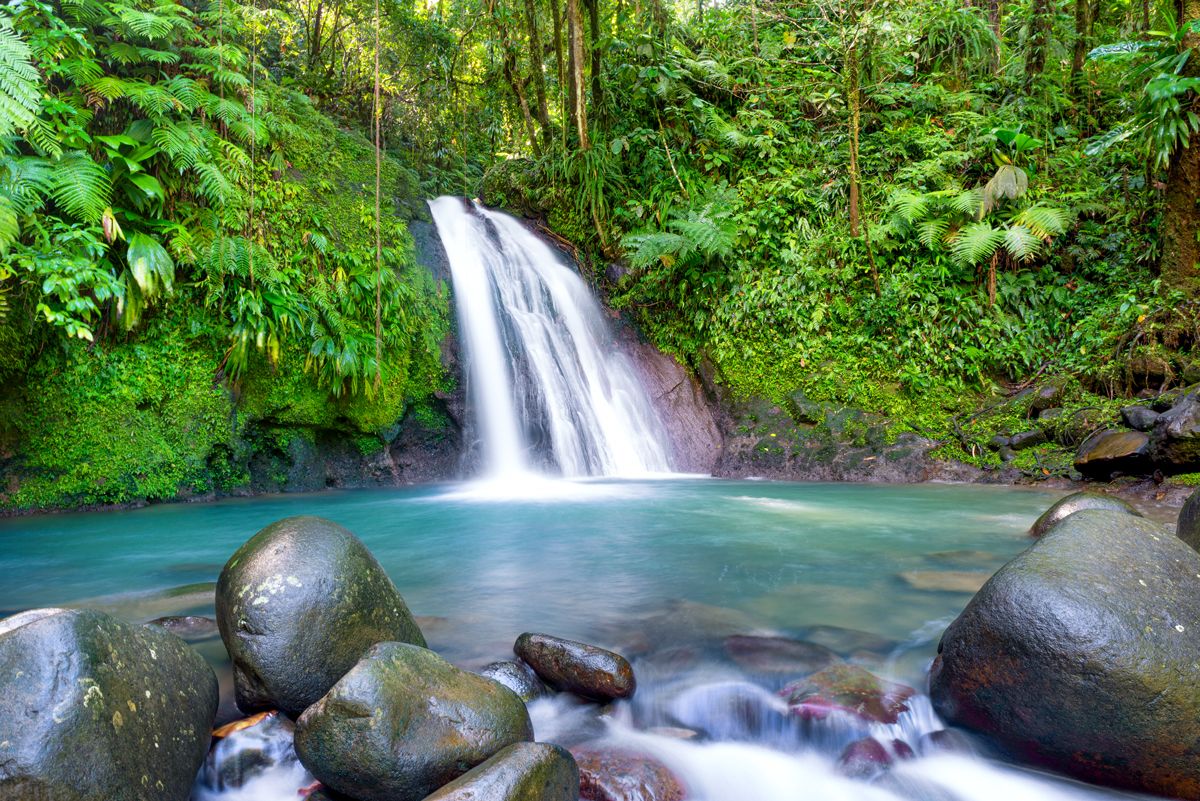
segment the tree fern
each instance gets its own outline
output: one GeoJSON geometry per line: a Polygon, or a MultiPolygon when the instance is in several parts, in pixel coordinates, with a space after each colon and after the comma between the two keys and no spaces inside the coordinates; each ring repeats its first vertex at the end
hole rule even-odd
{"type": "Polygon", "coordinates": [[[1030,261],[1039,255],[1044,244],[1043,240],[1032,232],[1029,228],[1019,224],[1014,224],[1007,227],[1004,233],[1003,245],[1005,250],[1015,261],[1024,262],[1030,261]]]}
{"type": "Polygon", "coordinates": [[[958,264],[965,266],[974,266],[991,257],[1004,240],[1005,232],[1003,228],[997,228],[986,221],[977,221],[966,226],[959,230],[950,242],[951,255],[958,264]]]}
{"type": "Polygon", "coordinates": [[[1065,232],[1069,218],[1068,212],[1060,208],[1039,204],[1035,204],[1024,209],[1013,216],[1013,223],[1028,228],[1035,236],[1047,242],[1065,232]]]}
{"type": "Polygon", "coordinates": [[[15,31],[10,20],[0,16],[0,136],[9,136],[15,132],[27,129],[39,112],[41,94],[40,77],[32,62],[32,55],[28,46],[15,31]]]}

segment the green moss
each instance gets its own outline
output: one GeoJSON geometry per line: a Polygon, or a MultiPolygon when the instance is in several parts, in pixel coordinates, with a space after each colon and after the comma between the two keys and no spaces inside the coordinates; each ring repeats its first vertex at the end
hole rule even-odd
{"type": "Polygon", "coordinates": [[[1177,485],[1189,487],[1200,487],[1200,473],[1187,473],[1171,476],[1169,479],[1170,483],[1177,485]]]}

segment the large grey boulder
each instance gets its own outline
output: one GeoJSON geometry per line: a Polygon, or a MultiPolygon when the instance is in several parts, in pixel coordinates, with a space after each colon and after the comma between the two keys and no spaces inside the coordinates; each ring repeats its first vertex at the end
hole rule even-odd
{"type": "Polygon", "coordinates": [[[402,643],[378,643],[322,698],[303,713],[297,722],[295,748],[302,763],[327,787],[361,801],[418,801],[513,743],[533,740],[532,725],[524,704],[514,692],[494,681],[456,668],[430,650],[402,643]]]}
{"type": "Polygon", "coordinates": [[[184,641],[158,627],[131,624],[98,612],[43,609],[22,613],[0,621],[0,798],[4,801],[170,801],[185,801],[207,751],[218,699],[217,680],[210,667],[184,641]]]}
{"type": "Polygon", "coordinates": [[[331,521],[316,517],[290,517],[267,526],[239,548],[224,567],[216,587],[217,623],[233,664],[237,705],[245,712],[277,708],[294,718],[323,696],[376,642],[396,641],[425,646],[425,640],[399,592],[366,547],[350,532],[331,521]]]}
{"type": "Polygon", "coordinates": [[[572,755],[559,745],[523,742],[512,745],[502,750],[483,763],[426,797],[425,801],[577,801],[580,797],[580,774],[572,755]]]}
{"type": "Polygon", "coordinates": [[[1103,430],[1091,435],[1081,444],[1074,459],[1074,466],[1081,474],[1106,481],[1116,473],[1133,474],[1145,472],[1149,466],[1148,456],[1150,439],[1147,434],[1135,431],[1103,430]]]}
{"type": "Polygon", "coordinates": [[[1120,512],[1140,517],[1141,513],[1122,499],[1093,492],[1078,492],[1063,497],[1047,509],[1035,522],[1029,531],[1031,537],[1041,537],[1064,519],[1077,512],[1087,509],[1099,509],[1120,512]]]}
{"type": "Polygon", "coordinates": [[[1071,515],[995,574],[945,632],[930,674],[931,697],[938,713],[948,721],[983,734],[1016,757],[1094,782],[1186,799],[1200,799],[1200,636],[1200,555],[1157,524],[1122,512],[1087,509],[1071,515]]]}
{"type": "Polygon", "coordinates": [[[1177,536],[1195,550],[1200,551],[1200,490],[1196,490],[1187,498],[1180,511],[1177,522],[1177,536]]]}

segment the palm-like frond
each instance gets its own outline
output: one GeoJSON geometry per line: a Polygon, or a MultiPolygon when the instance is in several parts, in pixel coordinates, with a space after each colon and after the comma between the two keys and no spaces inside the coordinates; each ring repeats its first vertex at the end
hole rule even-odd
{"type": "Polygon", "coordinates": [[[1028,177],[1024,170],[1012,164],[1001,164],[983,189],[983,213],[985,214],[995,209],[1003,199],[1014,200],[1024,195],[1028,188],[1028,177]]]}
{"type": "Polygon", "coordinates": [[[918,226],[918,237],[922,244],[931,249],[939,249],[945,244],[950,228],[950,220],[946,218],[934,218],[921,222],[918,226]]]}
{"type": "Polygon", "coordinates": [[[1015,261],[1024,262],[1033,260],[1040,252],[1044,244],[1043,240],[1036,235],[1028,228],[1023,225],[1013,224],[1005,229],[1003,244],[1005,250],[1015,261]]]}
{"type": "Polygon", "coordinates": [[[894,213],[904,224],[913,224],[924,218],[931,200],[927,194],[915,192],[910,190],[901,190],[894,193],[891,198],[891,205],[894,213]]]}

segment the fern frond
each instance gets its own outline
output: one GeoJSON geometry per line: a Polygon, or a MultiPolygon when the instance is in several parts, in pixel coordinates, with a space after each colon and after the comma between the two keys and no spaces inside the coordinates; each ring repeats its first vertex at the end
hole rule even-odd
{"type": "Polygon", "coordinates": [[[974,218],[982,216],[985,199],[985,192],[977,188],[972,188],[955,193],[949,200],[950,207],[963,216],[974,218]]]}
{"type": "Polygon", "coordinates": [[[959,265],[974,266],[991,257],[1004,240],[1004,230],[996,228],[986,221],[978,221],[965,226],[956,233],[950,243],[952,257],[959,265]]]}
{"type": "Polygon", "coordinates": [[[210,162],[200,162],[195,165],[194,170],[199,180],[197,186],[200,195],[204,197],[211,205],[222,206],[227,204],[235,191],[234,187],[221,168],[210,162]]]}
{"type": "Polygon", "coordinates": [[[1069,215],[1064,209],[1040,204],[1035,204],[1022,210],[1011,219],[1014,224],[1026,227],[1036,236],[1042,240],[1047,242],[1065,232],[1069,219],[1069,215]]]}
{"type": "Polygon", "coordinates": [[[86,153],[79,151],[72,151],[61,156],[55,161],[51,181],[50,192],[55,202],[63,211],[85,222],[94,223],[100,220],[111,199],[111,183],[107,172],[86,153]]]}
{"type": "Polygon", "coordinates": [[[687,244],[686,239],[678,234],[664,231],[644,234],[635,234],[627,236],[622,240],[622,244],[629,254],[630,263],[635,268],[643,269],[661,263],[668,267],[672,265],[681,251],[687,244]]]}
{"type": "Polygon", "coordinates": [[[946,218],[934,218],[920,222],[917,228],[919,241],[926,247],[935,250],[939,249],[945,244],[950,228],[950,220],[946,218]]]}
{"type": "Polygon", "coordinates": [[[907,190],[899,190],[892,195],[890,203],[894,215],[902,222],[907,225],[911,225],[924,218],[929,205],[930,199],[926,194],[907,190]]]}
{"type": "Polygon", "coordinates": [[[40,77],[32,62],[32,54],[28,45],[21,39],[8,18],[0,16],[0,136],[8,136],[18,131],[24,131],[30,126],[40,110],[41,92],[40,77]]]}
{"type": "Polygon", "coordinates": [[[1023,225],[1014,224],[1007,227],[1004,236],[1003,247],[1014,260],[1025,262],[1033,260],[1041,251],[1044,242],[1028,228],[1023,225]]]}

